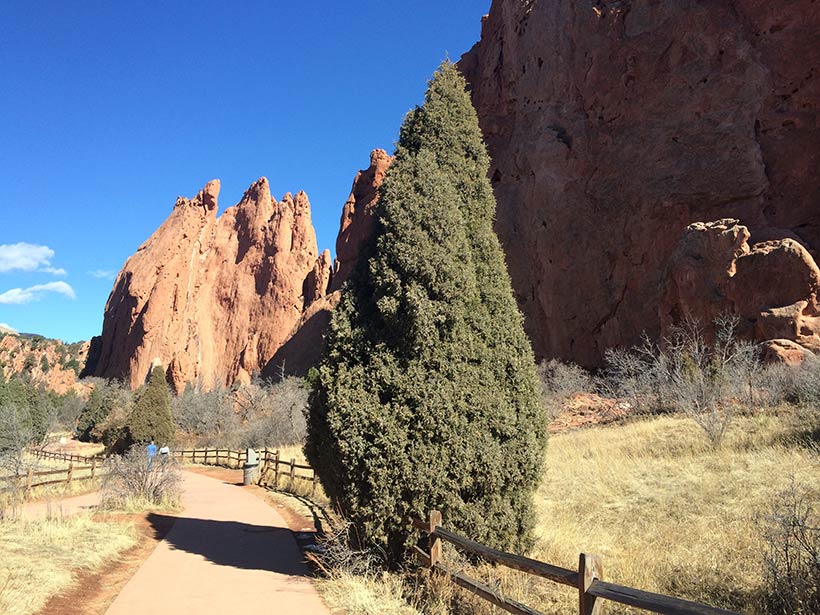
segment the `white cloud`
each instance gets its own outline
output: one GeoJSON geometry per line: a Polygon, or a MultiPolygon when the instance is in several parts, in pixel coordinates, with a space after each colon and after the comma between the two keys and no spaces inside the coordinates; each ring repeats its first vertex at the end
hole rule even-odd
{"type": "Polygon", "coordinates": [[[20,242],[22,243],[0,245],[0,273],[16,270],[29,271],[39,271],[61,276],[66,274],[65,269],[52,267],[51,262],[55,254],[53,250],[46,246],[20,242]]]}
{"type": "Polygon", "coordinates": [[[117,272],[113,270],[109,270],[97,269],[98,270],[89,271],[87,274],[95,278],[102,279],[107,279],[112,280],[116,277],[117,272]]]}
{"type": "Polygon", "coordinates": [[[25,289],[17,288],[12,289],[0,294],[0,304],[8,304],[17,305],[39,300],[47,293],[58,293],[75,300],[76,295],[72,287],[68,284],[61,281],[32,286],[25,289]]]}

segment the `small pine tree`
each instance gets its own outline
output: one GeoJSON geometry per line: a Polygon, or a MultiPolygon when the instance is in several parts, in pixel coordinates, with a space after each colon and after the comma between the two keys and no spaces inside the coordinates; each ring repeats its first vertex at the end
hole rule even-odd
{"type": "Polygon", "coordinates": [[[169,444],[173,441],[174,433],[174,428],[171,411],[170,392],[163,369],[159,366],[155,366],[152,371],[148,382],[138,393],[128,424],[131,439],[136,443],[143,443],[151,441],[162,444],[169,444]]]}
{"type": "Polygon", "coordinates": [[[464,80],[453,65],[445,62],[430,82],[424,105],[409,114],[401,130],[396,157],[387,174],[377,208],[377,229],[371,257],[362,259],[346,287],[327,334],[325,354],[318,370],[313,373],[306,453],[331,499],[355,526],[360,547],[373,547],[387,555],[388,565],[399,565],[413,535],[408,520],[437,508],[443,511],[446,524],[494,547],[524,550],[530,539],[532,493],[540,477],[546,434],[546,419],[533,357],[513,295],[500,244],[492,229],[495,203],[488,177],[489,159],[464,80]]]}

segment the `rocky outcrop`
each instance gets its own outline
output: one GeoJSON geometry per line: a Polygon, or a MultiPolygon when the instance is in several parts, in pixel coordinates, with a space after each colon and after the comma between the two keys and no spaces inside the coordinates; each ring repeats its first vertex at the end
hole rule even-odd
{"type": "MultiPolygon", "coordinates": [[[[505,249],[509,270],[536,354],[598,365],[606,348],[635,343],[643,330],[657,336],[661,329],[659,310],[669,260],[687,226],[699,220],[741,219],[751,235],[750,253],[738,262],[764,276],[769,268],[784,276],[787,261],[801,270],[802,253],[818,255],[820,235],[820,5],[811,0],[708,2],[633,0],[494,0],[479,42],[458,64],[468,81],[493,162],[490,175],[498,202],[496,229],[505,249]],[[774,249],[759,242],[791,238],[774,249]]],[[[816,312],[812,302],[786,313],[752,314],[765,337],[788,329],[790,340],[816,312]]],[[[765,282],[748,289],[754,298],[745,313],[786,299],[768,296],[765,282]]],[[[805,297],[805,287],[789,276],[788,281],[805,297]]],[[[707,299],[720,305],[721,297],[707,299]]]]}
{"type": "Polygon", "coordinates": [[[82,395],[86,394],[87,387],[78,383],[78,375],[85,362],[89,347],[88,342],[65,344],[59,340],[46,338],[36,335],[23,335],[3,331],[0,335],[0,373],[5,381],[15,377],[23,377],[29,379],[33,384],[41,386],[59,395],[73,392],[82,395]]]}
{"type": "Polygon", "coordinates": [[[791,340],[783,339],[772,339],[761,344],[761,357],[764,362],[770,364],[783,364],[791,367],[810,366],[815,368],[820,366],[820,360],[814,353],[791,340]]]}
{"type": "Polygon", "coordinates": [[[348,278],[365,245],[373,236],[375,232],[374,210],[379,197],[379,190],[392,159],[382,148],[371,151],[369,168],[359,172],[354,180],[350,195],[344,204],[336,244],[336,258],[334,270],[334,278],[330,290],[338,290],[348,278]]]}
{"type": "Polygon", "coordinates": [[[329,253],[319,259],[308,199],[304,193],[286,194],[280,202],[271,197],[268,181],[262,177],[248,189],[240,202],[217,217],[218,179],[208,183],[194,199],[179,198],[170,216],[128,261],[119,275],[106,306],[102,336],[94,343],[95,364],[89,363],[86,371],[103,377],[126,379],[134,388],[144,382],[155,359],[167,368],[168,379],[178,391],[188,382],[205,388],[248,380],[263,367],[288,336],[305,308],[305,290],[309,285],[312,297],[324,292],[321,262],[329,271],[329,253]],[[307,278],[317,270],[319,278],[306,285],[307,278]]]}
{"type": "Polygon", "coordinates": [[[375,233],[375,221],[374,214],[380,188],[392,159],[384,150],[376,149],[371,152],[369,168],[357,172],[350,194],[343,207],[336,247],[336,257],[332,274],[326,273],[329,260],[329,252],[325,252],[308,280],[309,296],[314,297],[291,332],[288,338],[269,361],[263,372],[263,377],[276,379],[288,375],[305,375],[310,368],[318,363],[323,346],[323,335],[330,321],[332,312],[341,298],[341,289],[375,233]],[[313,292],[329,276],[328,294],[323,295],[313,292]]]}
{"type": "Polygon", "coordinates": [[[358,174],[343,213],[335,264],[328,249],[319,255],[306,194],[286,194],[280,202],[272,198],[267,180],[263,177],[249,188],[240,202],[217,217],[218,179],[211,182],[193,199],[178,198],[170,217],[128,260],[117,279],[106,306],[102,335],[93,341],[84,375],[124,379],[134,388],[144,383],[155,360],[166,367],[167,380],[179,391],[187,383],[204,388],[247,381],[259,373],[272,377],[284,374],[304,374],[318,360],[322,347],[322,336],[339,297],[339,289],[355,263],[363,244],[373,234],[372,214],[381,182],[391,159],[382,149],[371,153],[371,166],[358,174]]]}
{"type": "Polygon", "coordinates": [[[658,314],[661,326],[661,336],[668,336],[673,327],[688,319],[708,327],[720,314],[733,314],[740,317],[739,334],[759,342],[775,339],[789,340],[815,352],[820,351],[820,312],[818,308],[818,292],[820,288],[820,271],[810,253],[798,242],[790,238],[760,242],[749,246],[749,230],[731,218],[714,222],[691,224],[685,231],[677,248],[670,258],[658,314]]]}

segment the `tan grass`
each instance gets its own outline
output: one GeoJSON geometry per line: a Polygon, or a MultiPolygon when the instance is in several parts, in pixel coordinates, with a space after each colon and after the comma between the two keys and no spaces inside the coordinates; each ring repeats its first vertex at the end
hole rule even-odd
{"type": "MultiPolygon", "coordinates": [[[[598,553],[604,558],[605,577],[613,582],[752,613],[759,612],[758,598],[762,585],[762,537],[756,524],[770,509],[778,494],[787,489],[795,478],[808,483],[820,483],[820,461],[816,450],[801,444],[802,420],[795,420],[794,412],[737,418],[720,450],[711,448],[701,429],[684,417],[664,417],[623,425],[578,431],[554,436],[549,444],[545,477],[535,499],[538,514],[537,543],[532,556],[551,563],[575,569],[580,551],[598,553]]],[[[578,597],[560,586],[548,585],[542,589],[538,607],[560,611],[573,608],[578,597]]],[[[611,604],[610,613],[636,612],[611,604]]]]}
{"type": "Polygon", "coordinates": [[[131,524],[95,521],[89,515],[82,515],[39,521],[0,521],[0,613],[7,615],[27,615],[37,612],[51,596],[71,585],[76,571],[97,569],[136,542],[136,532],[131,524]]]}
{"type": "MultiPolygon", "coordinates": [[[[712,448],[702,430],[686,417],[657,417],[625,424],[604,426],[554,435],[549,441],[543,481],[536,494],[536,544],[530,556],[557,565],[576,570],[580,551],[602,555],[605,580],[646,590],[677,596],[754,615],[763,613],[760,598],[763,581],[762,556],[764,545],[758,521],[770,511],[779,494],[789,488],[793,480],[808,484],[820,484],[820,455],[806,434],[820,425],[820,412],[786,408],[770,413],[737,417],[720,449],[712,448]]],[[[546,613],[577,613],[577,593],[565,587],[506,569],[484,566],[475,570],[456,555],[449,562],[509,596],[546,613]]],[[[322,582],[323,594],[336,613],[395,612],[394,598],[411,593],[397,576],[359,578],[343,574],[322,582]]],[[[476,600],[457,589],[453,613],[496,613],[488,603],[476,600]]],[[[608,613],[643,613],[609,602],[608,613]]]]}
{"type": "Polygon", "coordinates": [[[357,576],[344,571],[340,571],[331,578],[318,581],[317,587],[325,603],[332,613],[348,615],[422,615],[422,612],[411,606],[405,598],[406,588],[402,578],[398,575],[386,574],[378,576],[357,576]]]}

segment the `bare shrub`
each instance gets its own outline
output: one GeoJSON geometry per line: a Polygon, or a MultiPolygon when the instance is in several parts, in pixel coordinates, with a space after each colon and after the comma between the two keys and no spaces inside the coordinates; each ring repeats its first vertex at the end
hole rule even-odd
{"type": "Polygon", "coordinates": [[[192,437],[200,444],[207,446],[233,447],[238,445],[238,434],[241,428],[240,418],[234,410],[233,394],[227,389],[219,388],[206,392],[187,387],[182,394],[172,399],[172,414],[178,430],[192,437]]]}
{"type": "Polygon", "coordinates": [[[134,510],[157,507],[172,507],[177,505],[181,496],[182,476],[177,463],[172,457],[160,455],[149,458],[144,447],[135,446],[123,455],[110,458],[108,472],[103,481],[101,492],[102,505],[107,508],[134,510]]]}
{"type": "Polygon", "coordinates": [[[565,403],[574,395],[581,393],[590,393],[596,391],[596,384],[592,375],[580,366],[572,363],[565,363],[559,360],[553,359],[548,361],[543,361],[538,365],[537,370],[547,410],[550,416],[554,418],[562,409],[565,403]]]}
{"type": "Polygon", "coordinates": [[[757,399],[762,368],[754,344],[737,339],[739,318],[735,316],[722,316],[716,319],[714,342],[709,342],[697,321],[687,320],[674,330],[661,348],[645,337],[641,345],[629,351],[613,350],[606,352],[607,374],[611,388],[616,396],[627,398],[638,411],[651,412],[674,410],[685,412],[703,429],[713,446],[719,446],[735,414],[743,404],[752,405],[757,399]]]}
{"type": "Polygon", "coordinates": [[[764,525],[764,535],[767,548],[765,554],[765,597],[767,612],[773,615],[813,615],[820,612],[820,511],[817,504],[818,494],[793,484],[791,488],[780,496],[764,525]]]}
{"type": "Polygon", "coordinates": [[[666,358],[655,343],[647,335],[643,335],[639,345],[630,349],[608,348],[605,353],[604,388],[609,396],[626,400],[637,414],[653,414],[671,410],[672,406],[666,383],[668,379],[666,358]]]}
{"type": "Polygon", "coordinates": [[[306,430],[305,413],[308,397],[308,392],[302,380],[298,378],[288,378],[271,385],[258,381],[242,387],[236,393],[236,402],[244,425],[239,438],[239,446],[259,448],[266,446],[277,446],[304,442],[306,430]]]}

